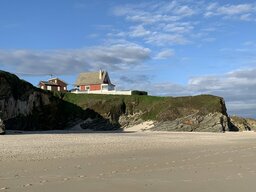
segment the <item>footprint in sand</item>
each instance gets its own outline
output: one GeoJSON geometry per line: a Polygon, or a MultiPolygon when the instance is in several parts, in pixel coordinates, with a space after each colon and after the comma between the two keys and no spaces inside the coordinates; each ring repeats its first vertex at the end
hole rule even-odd
{"type": "Polygon", "coordinates": [[[23,185],[23,187],[29,187],[33,185],[30,183],[23,185]]]}
{"type": "Polygon", "coordinates": [[[83,175],[80,175],[79,178],[85,178],[87,176],[83,175]]]}
{"type": "Polygon", "coordinates": [[[81,169],[81,165],[77,165],[76,167],[77,169],[81,169]]]}
{"type": "Polygon", "coordinates": [[[48,180],[41,180],[40,183],[42,184],[48,182],[48,180]]]}
{"type": "Polygon", "coordinates": [[[237,173],[237,174],[240,178],[244,178],[243,177],[242,173],[237,173]]]}
{"type": "Polygon", "coordinates": [[[4,187],[0,188],[0,190],[8,190],[10,188],[8,187],[4,187]]]}
{"type": "Polygon", "coordinates": [[[70,180],[70,178],[65,178],[62,180],[66,181],[70,180]]]}

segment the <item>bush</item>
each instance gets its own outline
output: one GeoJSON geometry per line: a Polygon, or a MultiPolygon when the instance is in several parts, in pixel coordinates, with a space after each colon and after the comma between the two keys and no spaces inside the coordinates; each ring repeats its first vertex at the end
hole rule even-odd
{"type": "Polygon", "coordinates": [[[132,93],[132,95],[147,95],[149,94],[145,91],[133,90],[132,93]]]}

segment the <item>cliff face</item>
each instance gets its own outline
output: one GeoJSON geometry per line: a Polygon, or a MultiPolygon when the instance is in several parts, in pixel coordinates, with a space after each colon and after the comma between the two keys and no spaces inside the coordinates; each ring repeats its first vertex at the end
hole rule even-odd
{"type": "Polygon", "coordinates": [[[1,118],[0,119],[0,134],[4,134],[5,132],[5,127],[1,118]]]}
{"type": "Polygon", "coordinates": [[[248,118],[244,118],[235,116],[231,116],[231,126],[236,128],[240,131],[256,131],[256,120],[254,119],[248,118]]]}
{"type": "Polygon", "coordinates": [[[21,80],[16,76],[12,74],[6,72],[0,71],[0,111],[2,111],[2,120],[11,119],[20,115],[22,115],[26,116],[31,114],[34,108],[50,104],[50,95],[46,93],[41,92],[40,90],[35,88],[30,84],[26,82],[21,80]]]}
{"type": "Polygon", "coordinates": [[[64,95],[64,100],[71,102],[85,109],[88,108],[92,109],[103,116],[104,118],[109,119],[110,122],[118,124],[122,127],[128,127],[147,120],[151,120],[155,121],[155,126],[152,130],[179,131],[210,131],[212,132],[237,131],[230,126],[230,122],[226,111],[226,107],[223,99],[219,97],[208,95],[203,95],[191,97],[164,97],[142,96],[125,96],[91,95],[77,95],[69,93],[64,95]]]}
{"type": "Polygon", "coordinates": [[[82,119],[89,115],[88,112],[83,110],[79,107],[73,104],[64,101],[56,97],[50,92],[44,91],[34,87],[30,84],[20,79],[16,76],[7,72],[0,71],[0,120],[0,132],[4,133],[4,129],[9,130],[40,130],[63,129],[65,128],[77,118],[82,119]]]}

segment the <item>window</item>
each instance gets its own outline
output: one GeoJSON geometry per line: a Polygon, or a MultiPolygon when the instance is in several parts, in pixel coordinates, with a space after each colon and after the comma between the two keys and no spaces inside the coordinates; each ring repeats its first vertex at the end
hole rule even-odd
{"type": "Polygon", "coordinates": [[[58,85],[58,91],[60,91],[60,87],[58,85]]]}
{"type": "Polygon", "coordinates": [[[64,90],[66,90],[66,87],[64,87],[64,90]]]}
{"type": "Polygon", "coordinates": [[[42,84],[41,89],[44,89],[44,86],[42,84]]]}
{"type": "Polygon", "coordinates": [[[47,90],[52,90],[52,87],[51,86],[47,86],[47,90]]]}

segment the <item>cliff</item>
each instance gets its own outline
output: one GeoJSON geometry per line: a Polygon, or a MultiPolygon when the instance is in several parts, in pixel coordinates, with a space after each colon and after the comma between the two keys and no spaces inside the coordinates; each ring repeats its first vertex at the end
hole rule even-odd
{"type": "Polygon", "coordinates": [[[122,127],[130,126],[149,120],[155,121],[155,126],[151,130],[180,131],[209,131],[213,132],[236,131],[230,125],[229,118],[226,111],[226,107],[223,99],[222,98],[210,95],[205,95],[182,97],[167,97],[145,96],[124,96],[102,95],[86,95],[82,94],[78,95],[70,93],[66,93],[63,98],[65,100],[81,107],[84,109],[88,108],[92,109],[110,121],[111,123],[118,124],[122,127]]]}
{"type": "Polygon", "coordinates": [[[256,120],[251,118],[246,118],[235,116],[231,116],[230,121],[231,119],[231,126],[236,128],[240,131],[256,131],[256,120]]]}
{"type": "Polygon", "coordinates": [[[82,128],[96,130],[111,130],[134,125],[148,120],[152,120],[156,123],[152,130],[181,131],[211,131],[215,132],[224,131],[233,131],[237,129],[231,126],[224,101],[222,98],[210,95],[205,95],[182,97],[163,97],[135,95],[129,96],[107,95],[94,95],[63,93],[55,93],[41,90],[22,80],[16,76],[7,72],[0,71],[0,133],[4,133],[4,130],[41,130],[64,129],[80,121],[82,128]]]}
{"type": "Polygon", "coordinates": [[[73,104],[65,101],[53,95],[53,93],[39,89],[35,87],[29,83],[24,81],[20,79],[16,76],[7,72],[0,71],[0,133],[4,133],[5,129],[8,130],[41,130],[64,129],[70,126],[78,119],[97,118],[95,117],[101,118],[101,116],[93,111],[88,109],[84,110],[80,107],[73,104]]]}

